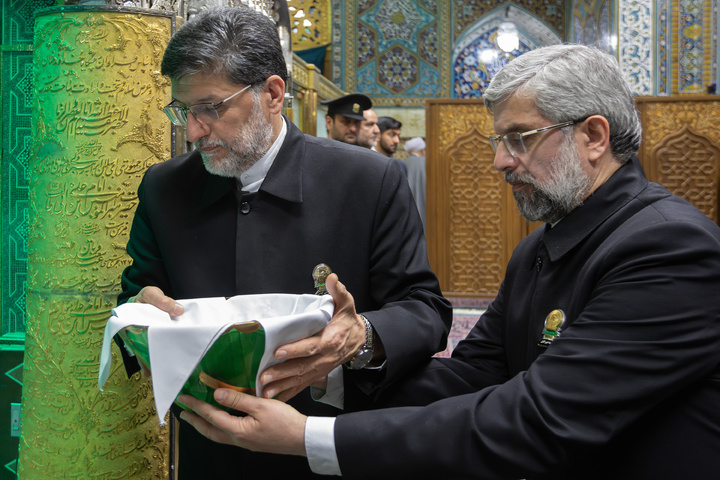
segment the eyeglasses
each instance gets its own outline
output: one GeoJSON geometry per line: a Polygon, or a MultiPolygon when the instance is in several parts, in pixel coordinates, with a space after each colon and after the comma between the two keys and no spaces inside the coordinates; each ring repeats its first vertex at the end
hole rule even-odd
{"type": "Polygon", "coordinates": [[[187,107],[172,105],[175,101],[164,107],[163,111],[174,125],[181,126],[187,125],[187,112],[192,113],[195,118],[205,124],[210,124],[219,120],[219,114],[217,109],[220,105],[241,94],[252,86],[250,84],[217,103],[202,103],[191,105],[187,107]]]}
{"type": "Polygon", "coordinates": [[[552,129],[570,126],[582,122],[588,118],[588,117],[582,119],[564,122],[549,126],[520,133],[516,132],[511,132],[504,135],[489,135],[488,137],[495,152],[497,151],[502,140],[512,156],[516,158],[518,154],[526,154],[528,150],[525,144],[524,138],[538,133],[552,129]]]}

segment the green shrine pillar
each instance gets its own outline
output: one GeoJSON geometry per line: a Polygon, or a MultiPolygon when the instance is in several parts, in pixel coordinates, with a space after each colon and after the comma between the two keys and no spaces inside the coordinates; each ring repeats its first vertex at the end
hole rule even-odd
{"type": "Polygon", "coordinates": [[[34,65],[33,145],[30,161],[27,305],[27,320],[19,478],[45,480],[52,478],[146,479],[167,478],[169,466],[169,437],[167,428],[160,428],[154,407],[150,381],[137,374],[128,380],[115,345],[112,374],[103,392],[99,392],[97,378],[104,327],[119,294],[121,271],[130,263],[125,248],[137,200],[136,190],[146,168],[170,157],[173,131],[161,108],[170,101],[170,82],[159,74],[162,54],[175,27],[175,16],[169,12],[99,6],[64,6],[44,10],[36,17],[33,61],[34,65]]]}

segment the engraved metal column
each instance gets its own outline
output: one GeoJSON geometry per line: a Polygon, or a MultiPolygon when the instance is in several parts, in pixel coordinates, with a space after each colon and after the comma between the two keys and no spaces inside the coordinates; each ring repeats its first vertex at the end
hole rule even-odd
{"type": "Polygon", "coordinates": [[[98,390],[97,377],[104,326],[120,290],[120,273],[129,262],[125,247],[136,203],[136,190],[143,173],[149,166],[170,157],[171,127],[161,108],[170,101],[170,82],[160,75],[160,60],[175,25],[175,17],[169,12],[99,6],[65,6],[45,10],[36,17],[34,49],[34,133],[30,167],[30,211],[28,253],[27,324],[19,479],[77,478],[128,479],[168,478],[168,430],[159,428],[154,409],[150,382],[137,374],[131,380],[126,377],[118,352],[114,351],[113,371],[103,393],[98,390]]]}

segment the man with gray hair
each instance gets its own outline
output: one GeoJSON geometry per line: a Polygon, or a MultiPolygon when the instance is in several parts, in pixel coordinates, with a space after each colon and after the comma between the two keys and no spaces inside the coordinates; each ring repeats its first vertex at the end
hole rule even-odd
{"type": "Polygon", "coordinates": [[[520,211],[527,219],[547,222],[516,246],[497,297],[449,359],[431,359],[424,368],[385,391],[372,407],[393,406],[397,408],[351,413],[330,420],[301,416],[287,405],[219,389],[214,398],[249,415],[241,419],[197,400],[183,416],[208,437],[247,447],[307,456],[312,469],[353,479],[421,478],[674,480],[717,478],[720,448],[720,228],[697,209],[656,183],[648,182],[631,159],[639,149],[641,128],[633,97],[615,58],[599,50],[579,45],[557,45],[522,54],[496,74],[483,97],[493,115],[495,134],[489,137],[495,151],[494,166],[511,186],[520,211]]]}
{"type": "MultiPolygon", "coordinates": [[[[338,305],[329,324],[315,336],[277,348],[274,358],[285,361],[260,373],[265,393],[309,414],[332,418],[341,410],[313,399],[351,392],[373,393],[400,379],[444,347],[452,316],[451,304],[442,297],[437,279],[429,267],[422,227],[401,169],[394,161],[353,145],[305,135],[282,114],[287,69],[276,26],[271,19],[248,8],[221,8],[202,11],[183,25],[170,39],[160,71],[171,80],[173,101],[163,109],[173,124],[186,129],[186,136],[196,150],[148,168],[138,191],[138,204],[127,248],[133,262],[123,273],[119,302],[148,302],[175,316],[182,315],[184,309],[175,299],[261,294],[314,294],[318,290],[311,273],[322,263],[342,277],[354,299],[348,303],[337,289],[330,291],[338,305]]],[[[179,423],[179,475],[180,479],[231,478],[315,478],[304,459],[260,454],[210,442],[186,422],[179,423]]],[[[228,352],[227,362],[241,362],[240,353],[228,352]]],[[[133,359],[126,358],[126,366],[133,370],[133,359]]]]}

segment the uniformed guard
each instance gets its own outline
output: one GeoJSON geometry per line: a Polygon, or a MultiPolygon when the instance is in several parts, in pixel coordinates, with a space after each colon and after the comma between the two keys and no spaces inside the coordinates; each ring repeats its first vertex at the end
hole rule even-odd
{"type": "Polygon", "coordinates": [[[338,98],[321,102],[321,104],[329,106],[326,116],[326,125],[329,138],[351,144],[357,144],[357,136],[360,126],[360,122],[364,120],[363,114],[365,110],[371,109],[372,105],[370,98],[363,94],[357,93],[352,93],[338,98]]]}

